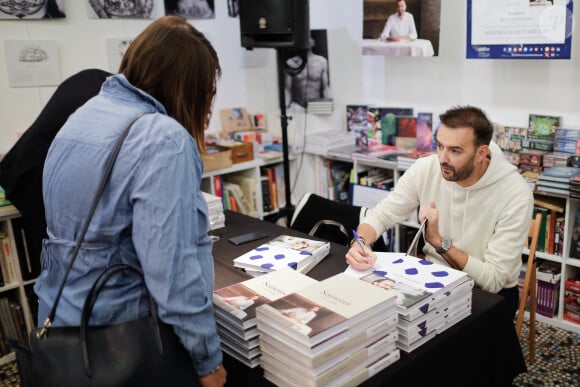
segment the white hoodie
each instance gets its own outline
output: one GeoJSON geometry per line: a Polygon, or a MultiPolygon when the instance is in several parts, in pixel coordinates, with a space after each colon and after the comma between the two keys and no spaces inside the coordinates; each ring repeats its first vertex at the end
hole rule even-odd
{"type": "MultiPolygon", "coordinates": [[[[393,191],[375,207],[362,222],[371,225],[379,236],[387,229],[404,220],[419,206],[427,206],[434,200],[439,211],[439,230],[442,237],[452,239],[452,244],[469,255],[466,265],[463,270],[475,280],[476,285],[485,290],[496,293],[505,288],[516,286],[521,268],[521,256],[529,230],[533,207],[533,194],[526,182],[517,171],[515,167],[506,161],[499,147],[493,141],[490,145],[491,155],[491,162],[481,179],[471,186],[465,188],[456,183],[445,180],[442,176],[437,155],[418,159],[404,174],[398,181],[393,191]]],[[[424,251],[428,259],[441,264],[448,265],[431,244],[426,243],[424,251]]]]}

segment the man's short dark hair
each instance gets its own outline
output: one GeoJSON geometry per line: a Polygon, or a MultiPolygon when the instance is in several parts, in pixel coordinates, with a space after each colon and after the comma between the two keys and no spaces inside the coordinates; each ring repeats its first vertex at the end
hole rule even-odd
{"type": "Polygon", "coordinates": [[[465,128],[469,127],[474,129],[474,146],[488,145],[492,139],[493,133],[493,126],[482,109],[471,106],[455,106],[439,116],[441,123],[447,127],[455,129],[460,128],[465,128]]]}

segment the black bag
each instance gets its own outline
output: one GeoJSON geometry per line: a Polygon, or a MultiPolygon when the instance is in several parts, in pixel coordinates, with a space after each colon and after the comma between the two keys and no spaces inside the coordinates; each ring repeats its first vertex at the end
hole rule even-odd
{"type": "Polygon", "coordinates": [[[16,351],[22,387],[37,386],[161,386],[165,385],[178,386],[198,386],[198,378],[191,358],[179,340],[172,327],[158,320],[156,304],[150,296],[150,304],[151,314],[147,317],[112,326],[88,326],[93,306],[102,287],[111,276],[119,272],[128,270],[139,275],[144,287],[143,273],[140,268],[125,264],[112,265],[103,271],[92,286],[84,304],[79,327],[51,327],[66,280],[71,270],[97,205],[109,177],[122,144],[134,122],[142,115],[132,121],[117,142],[107,161],[104,173],[82,229],[78,236],[64,277],[50,312],[43,326],[35,329],[31,332],[29,339],[30,348],[17,348],[16,351]]]}
{"type": "MultiPolygon", "coordinates": [[[[32,380],[30,385],[41,386],[196,386],[198,379],[190,356],[178,339],[172,327],[158,320],[156,303],[150,298],[151,312],[149,316],[117,325],[105,326],[88,326],[92,308],[102,287],[111,276],[119,272],[128,270],[138,274],[143,280],[143,273],[139,268],[124,264],[109,266],[95,282],[88,295],[83,308],[80,327],[48,327],[44,336],[43,327],[34,329],[30,336],[30,368],[32,380]]],[[[23,380],[22,386],[27,387],[23,380]]]]}

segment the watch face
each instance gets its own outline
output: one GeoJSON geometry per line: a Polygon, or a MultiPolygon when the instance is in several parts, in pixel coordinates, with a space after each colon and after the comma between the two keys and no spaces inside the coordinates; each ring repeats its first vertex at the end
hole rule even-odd
{"type": "Polygon", "coordinates": [[[448,250],[450,248],[451,242],[449,239],[444,239],[442,242],[442,249],[448,250]]]}

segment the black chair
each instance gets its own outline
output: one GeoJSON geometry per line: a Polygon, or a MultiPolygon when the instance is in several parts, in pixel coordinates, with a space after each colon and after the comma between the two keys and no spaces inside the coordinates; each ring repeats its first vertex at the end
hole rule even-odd
{"type": "MultiPolygon", "coordinates": [[[[300,231],[319,238],[344,245],[348,244],[353,237],[352,230],[355,230],[358,225],[365,216],[369,209],[365,207],[351,205],[331,200],[312,193],[305,193],[296,206],[290,224],[290,228],[300,231]]],[[[373,251],[387,251],[383,238],[381,236],[373,245],[373,251]]]]}

